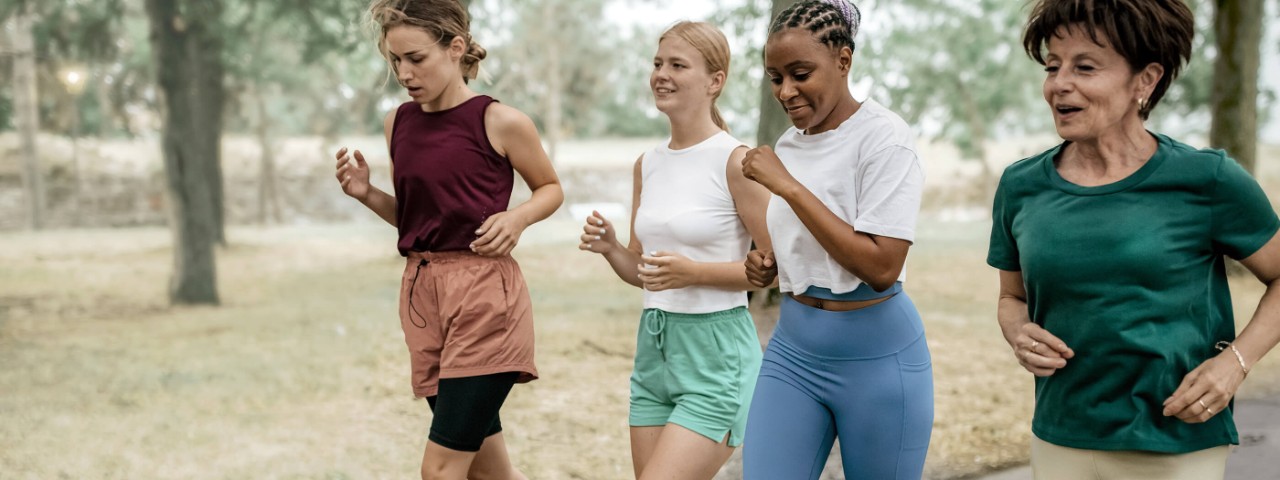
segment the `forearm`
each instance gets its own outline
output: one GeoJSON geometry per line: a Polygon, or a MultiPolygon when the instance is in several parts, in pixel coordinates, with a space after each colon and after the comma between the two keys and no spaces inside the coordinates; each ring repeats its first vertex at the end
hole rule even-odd
{"type": "Polygon", "coordinates": [[[791,207],[801,221],[828,254],[842,267],[877,290],[887,289],[896,281],[901,272],[902,265],[886,254],[871,235],[858,232],[849,224],[837,216],[811,192],[798,183],[780,195],[791,207]]]}
{"type": "Polygon", "coordinates": [[[365,198],[359,201],[368,208],[389,224],[393,226],[398,226],[395,215],[396,209],[396,202],[394,196],[380,190],[370,185],[369,191],[365,198]]]}
{"type": "Polygon", "coordinates": [[[744,291],[753,290],[757,288],[749,282],[744,264],[740,262],[695,262],[695,286],[702,286],[735,291],[744,291]]]}
{"type": "Polygon", "coordinates": [[[638,277],[638,265],[642,262],[640,254],[636,252],[617,244],[609,251],[603,254],[606,260],[614,271],[622,280],[631,285],[639,288],[643,288],[642,283],[638,277]]]}
{"type": "MultiPolygon", "coordinates": [[[[1233,343],[1244,359],[1246,365],[1251,368],[1272,349],[1280,342],[1280,280],[1274,280],[1269,283],[1263,296],[1253,316],[1250,321],[1233,343]]],[[[1223,352],[1234,357],[1234,353],[1227,351],[1223,352]]]]}
{"type": "Polygon", "coordinates": [[[1002,295],[998,302],[997,313],[997,319],[1001,330],[1004,337],[1009,344],[1016,347],[1013,340],[1022,326],[1031,322],[1029,314],[1025,300],[1012,296],[1006,295],[1002,295]]]}
{"type": "Polygon", "coordinates": [[[564,198],[562,189],[559,183],[547,183],[533,190],[530,199],[510,210],[508,214],[520,219],[525,226],[531,225],[547,218],[561,206],[564,198]]]}

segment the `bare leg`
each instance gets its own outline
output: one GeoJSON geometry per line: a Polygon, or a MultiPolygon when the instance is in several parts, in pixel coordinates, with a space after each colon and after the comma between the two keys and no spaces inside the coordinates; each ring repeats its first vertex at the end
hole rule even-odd
{"type": "Polygon", "coordinates": [[[486,438],[480,450],[474,458],[467,475],[468,480],[527,480],[527,478],[511,464],[502,433],[500,432],[486,438]]]}
{"type": "Polygon", "coordinates": [[[422,480],[465,480],[473,460],[478,453],[453,450],[428,440],[424,453],[421,470],[422,480]]]}
{"type": "Polygon", "coordinates": [[[727,445],[727,437],[718,443],[676,424],[669,424],[664,426],[639,478],[643,480],[711,480],[732,454],[734,448],[727,445]]]}
{"type": "Polygon", "coordinates": [[[661,426],[649,426],[645,427],[630,427],[631,450],[635,477],[639,479],[657,446],[660,436],[665,427],[661,426]]]}

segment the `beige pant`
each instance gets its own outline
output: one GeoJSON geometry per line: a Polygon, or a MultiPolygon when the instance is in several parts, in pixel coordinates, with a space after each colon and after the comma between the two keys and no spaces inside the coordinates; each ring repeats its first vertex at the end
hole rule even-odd
{"type": "Polygon", "coordinates": [[[1227,458],[1231,448],[1225,445],[1182,454],[1171,454],[1140,451],[1110,451],[1078,449],[1051,444],[1033,436],[1031,444],[1031,464],[1036,480],[1210,480],[1220,480],[1224,478],[1227,458]]]}

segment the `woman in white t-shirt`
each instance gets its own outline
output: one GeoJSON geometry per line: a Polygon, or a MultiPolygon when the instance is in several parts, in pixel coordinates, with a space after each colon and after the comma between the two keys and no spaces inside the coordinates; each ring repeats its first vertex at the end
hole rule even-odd
{"type": "Polygon", "coordinates": [[[773,192],[766,219],[774,250],[760,248],[748,254],[747,274],[758,287],[778,281],[784,296],[780,319],[766,351],[749,419],[744,466],[745,479],[816,479],[838,435],[846,478],[920,479],[931,432],[933,409],[931,361],[920,316],[902,288],[905,259],[913,240],[923,181],[912,132],[900,117],[872,100],[857,102],[847,88],[860,13],[843,0],[801,2],[784,11],[773,21],[765,50],[765,64],[775,95],[794,124],[777,142],[776,153],[765,145],[749,152],[743,162],[743,174],[773,192]]]}
{"type": "Polygon", "coordinates": [[[629,424],[635,475],[642,479],[711,479],[743,440],[747,414],[762,355],[752,319],[746,309],[746,291],[752,288],[741,265],[754,237],[756,244],[768,248],[764,219],[769,191],[743,177],[741,162],[747,148],[728,133],[714,103],[723,88],[729,66],[729,46],[722,32],[706,23],[679,22],[662,35],[649,82],[658,108],[671,122],[671,139],[641,156],[635,164],[631,237],[626,248],[617,240],[615,227],[596,211],[587,219],[579,248],[602,254],[622,280],[644,289],[644,304],[631,383],[629,424]]]}

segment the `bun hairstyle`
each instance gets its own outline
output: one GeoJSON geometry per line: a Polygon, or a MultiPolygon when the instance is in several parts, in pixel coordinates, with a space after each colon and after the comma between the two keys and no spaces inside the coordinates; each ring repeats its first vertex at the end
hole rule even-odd
{"type": "Polygon", "coordinates": [[[848,47],[852,51],[856,49],[855,39],[859,30],[861,18],[860,10],[853,4],[845,0],[812,0],[794,4],[780,13],[773,21],[769,30],[770,35],[784,29],[803,28],[814,34],[821,43],[837,50],[842,47],[848,47]]]}
{"type": "Polygon", "coordinates": [[[412,26],[417,27],[436,37],[439,45],[443,47],[447,46],[456,38],[461,37],[467,45],[465,53],[459,62],[465,82],[477,77],[480,63],[487,55],[487,51],[472,39],[470,32],[470,18],[466,8],[456,0],[375,0],[370,4],[369,13],[372,21],[380,31],[378,46],[384,57],[389,57],[385,44],[386,34],[391,29],[400,26],[412,26]]]}

